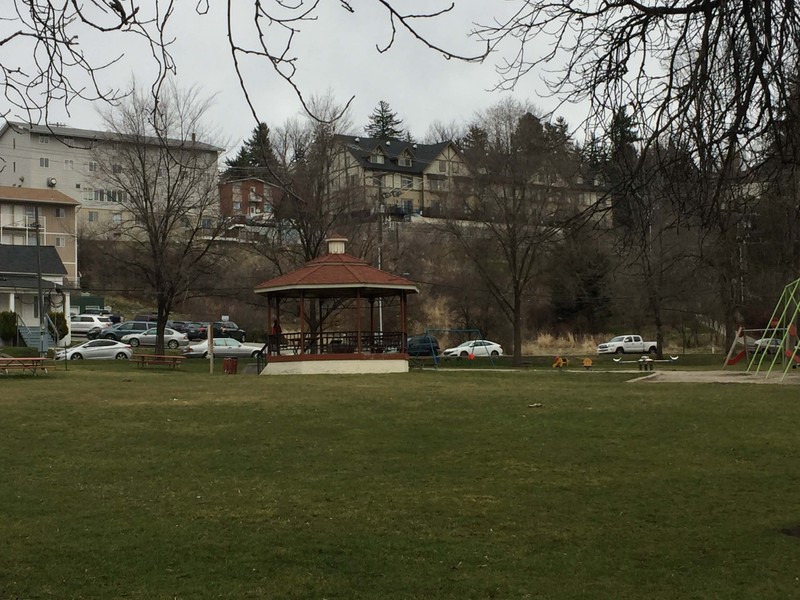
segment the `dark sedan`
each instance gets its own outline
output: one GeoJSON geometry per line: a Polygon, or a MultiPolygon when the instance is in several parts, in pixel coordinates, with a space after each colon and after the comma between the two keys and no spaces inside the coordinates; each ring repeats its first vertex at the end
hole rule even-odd
{"type": "Polygon", "coordinates": [[[407,353],[411,356],[425,356],[438,355],[440,352],[440,346],[438,340],[434,337],[430,335],[420,335],[418,336],[413,336],[408,338],[407,343],[407,353]]]}

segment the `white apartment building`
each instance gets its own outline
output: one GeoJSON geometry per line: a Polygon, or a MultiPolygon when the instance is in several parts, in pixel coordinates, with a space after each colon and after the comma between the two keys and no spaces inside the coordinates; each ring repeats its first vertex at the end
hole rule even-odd
{"type": "MultiPolygon", "coordinates": [[[[0,186],[31,188],[48,188],[60,191],[78,202],[77,224],[78,232],[99,235],[112,229],[114,225],[129,221],[129,216],[124,214],[125,192],[103,180],[97,160],[98,148],[112,150],[119,142],[117,136],[108,132],[60,126],[36,125],[9,121],[0,126],[0,160],[4,161],[4,167],[0,172],[0,186]]],[[[216,172],[217,158],[221,149],[211,145],[192,141],[192,150],[209,155],[209,162],[216,172]]]]}

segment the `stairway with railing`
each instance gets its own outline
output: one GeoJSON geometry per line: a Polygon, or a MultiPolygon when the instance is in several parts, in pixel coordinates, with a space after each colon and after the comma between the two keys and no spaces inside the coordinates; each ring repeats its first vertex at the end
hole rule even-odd
{"type": "Polygon", "coordinates": [[[17,331],[27,347],[46,350],[56,346],[56,341],[58,338],[57,329],[48,315],[45,315],[46,325],[44,333],[44,338],[42,341],[42,333],[39,327],[31,327],[27,325],[21,317],[17,314],[17,331]]]}

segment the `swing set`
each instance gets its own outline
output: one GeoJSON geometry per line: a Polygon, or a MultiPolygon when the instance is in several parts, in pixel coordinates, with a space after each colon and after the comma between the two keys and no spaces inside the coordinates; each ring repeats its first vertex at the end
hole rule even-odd
{"type": "Polygon", "coordinates": [[[800,315],[800,278],[786,285],[770,319],[768,328],[760,330],[747,330],[740,327],[735,341],[729,350],[724,366],[735,364],[744,358],[748,358],[747,373],[764,374],[767,379],[775,369],[783,369],[781,380],[785,378],[789,370],[800,365],[800,347],[798,343],[797,322],[800,315]],[[757,332],[762,334],[763,345],[755,345],[752,352],[748,351],[747,332],[757,332]],[[745,348],[734,355],[740,336],[745,348]]]}

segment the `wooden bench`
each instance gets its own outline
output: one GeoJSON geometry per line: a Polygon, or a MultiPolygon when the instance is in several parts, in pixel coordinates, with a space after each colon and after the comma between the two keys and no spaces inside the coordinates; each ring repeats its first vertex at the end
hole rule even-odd
{"type": "Polygon", "coordinates": [[[7,376],[10,370],[19,370],[23,373],[29,371],[32,375],[36,375],[37,370],[42,370],[47,374],[47,358],[27,357],[22,358],[0,358],[0,370],[7,376]]]}
{"type": "Polygon", "coordinates": [[[136,355],[132,358],[139,368],[149,365],[164,365],[169,366],[173,369],[180,367],[184,359],[184,356],[172,355],[151,355],[144,354],[140,355],[136,355]]]}

